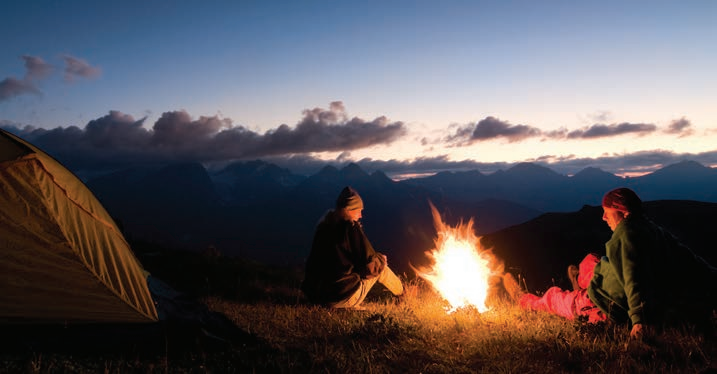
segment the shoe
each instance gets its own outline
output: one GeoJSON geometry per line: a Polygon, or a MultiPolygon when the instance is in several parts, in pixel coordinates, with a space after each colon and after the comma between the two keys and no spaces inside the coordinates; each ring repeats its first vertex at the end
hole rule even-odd
{"type": "Polygon", "coordinates": [[[578,290],[582,288],[579,285],[578,280],[579,268],[575,265],[569,265],[567,269],[567,273],[568,277],[569,278],[572,285],[573,290],[578,290]]]}
{"type": "Polygon", "coordinates": [[[518,303],[523,295],[527,294],[521,287],[513,275],[509,273],[505,273],[503,276],[503,285],[506,291],[514,303],[518,303]]]}

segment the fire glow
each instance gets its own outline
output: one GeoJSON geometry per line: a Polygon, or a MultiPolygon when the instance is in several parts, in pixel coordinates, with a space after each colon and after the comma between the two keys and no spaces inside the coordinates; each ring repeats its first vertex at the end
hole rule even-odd
{"type": "Polygon", "coordinates": [[[490,288],[489,278],[495,273],[496,262],[492,255],[480,246],[480,237],[476,236],[473,230],[473,218],[466,223],[461,222],[455,227],[448,226],[442,220],[435,207],[431,205],[437,236],[434,249],[427,252],[433,263],[429,268],[424,268],[416,271],[418,275],[430,283],[450,305],[447,313],[451,313],[460,308],[472,306],[482,313],[489,310],[486,304],[490,288]]]}

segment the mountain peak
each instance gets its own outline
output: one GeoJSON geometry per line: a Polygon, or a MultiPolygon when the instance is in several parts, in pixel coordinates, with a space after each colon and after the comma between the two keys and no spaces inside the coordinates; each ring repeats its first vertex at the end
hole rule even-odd
{"type": "Polygon", "coordinates": [[[331,165],[326,165],[316,174],[319,175],[334,175],[339,173],[337,172],[339,172],[337,168],[331,165]]]}
{"type": "Polygon", "coordinates": [[[597,178],[608,178],[606,177],[614,178],[618,178],[614,175],[599,168],[593,167],[587,167],[571,177],[576,180],[578,179],[585,180],[591,180],[597,178]]]}
{"type": "Polygon", "coordinates": [[[707,167],[695,161],[689,160],[685,160],[664,167],[652,173],[653,176],[689,176],[687,177],[701,176],[714,175],[715,171],[713,168],[707,167]]]}
{"type": "Polygon", "coordinates": [[[345,177],[352,178],[356,178],[356,177],[360,178],[367,177],[368,175],[360,166],[355,163],[350,163],[339,172],[345,177]]]}
{"type": "Polygon", "coordinates": [[[549,168],[539,165],[532,163],[522,162],[517,164],[505,171],[504,175],[515,177],[526,178],[544,178],[546,177],[551,178],[560,177],[561,175],[549,168]]]}
{"type": "Polygon", "coordinates": [[[375,171],[370,175],[372,179],[377,180],[384,181],[388,181],[393,182],[393,180],[386,175],[383,171],[378,170],[376,171],[375,171]]]}
{"type": "Polygon", "coordinates": [[[534,163],[526,162],[521,162],[506,170],[512,172],[539,171],[545,173],[555,173],[554,171],[548,168],[534,163]]]}

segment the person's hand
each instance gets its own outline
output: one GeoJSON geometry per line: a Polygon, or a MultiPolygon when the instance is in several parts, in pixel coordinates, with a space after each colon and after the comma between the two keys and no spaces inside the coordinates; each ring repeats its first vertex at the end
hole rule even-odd
{"type": "Polygon", "coordinates": [[[365,274],[361,275],[365,279],[370,279],[379,276],[383,271],[386,265],[386,256],[382,254],[377,254],[379,255],[374,255],[370,257],[369,261],[366,265],[365,274]]]}
{"type": "Polygon", "coordinates": [[[636,324],[634,325],[633,325],[630,333],[630,337],[633,339],[641,339],[643,335],[643,325],[641,324],[636,324]]]}
{"type": "Polygon", "coordinates": [[[650,334],[650,330],[648,326],[641,324],[634,324],[631,330],[630,334],[630,338],[632,339],[641,340],[645,337],[650,334]]]}

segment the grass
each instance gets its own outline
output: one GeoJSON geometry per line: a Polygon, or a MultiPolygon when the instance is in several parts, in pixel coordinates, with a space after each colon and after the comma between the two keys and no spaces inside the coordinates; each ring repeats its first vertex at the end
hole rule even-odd
{"type": "MultiPolygon", "coordinates": [[[[406,296],[398,301],[377,285],[367,299],[365,311],[333,310],[304,303],[297,286],[301,275],[297,270],[269,268],[245,262],[219,261],[212,259],[218,265],[202,275],[184,273],[183,279],[194,276],[205,279],[200,288],[207,292],[195,295],[210,309],[226,316],[233,326],[244,332],[229,342],[213,338],[196,326],[163,326],[144,337],[113,345],[107,344],[119,335],[105,335],[92,342],[79,343],[76,336],[64,341],[63,334],[55,335],[56,344],[43,346],[25,342],[14,345],[6,335],[0,359],[0,371],[12,373],[550,373],[717,373],[717,339],[704,337],[687,329],[667,329],[653,338],[642,342],[628,341],[628,327],[621,325],[584,325],[543,313],[523,311],[511,304],[495,300],[490,311],[482,313],[466,307],[448,315],[445,302],[429,287],[419,280],[407,281],[406,296]]],[[[227,337],[226,331],[209,329],[211,334],[227,337]]]]}

